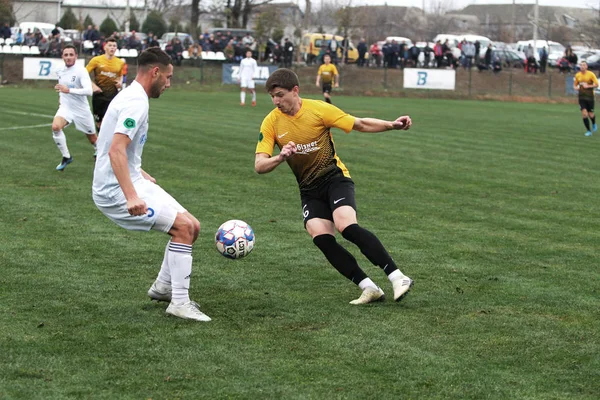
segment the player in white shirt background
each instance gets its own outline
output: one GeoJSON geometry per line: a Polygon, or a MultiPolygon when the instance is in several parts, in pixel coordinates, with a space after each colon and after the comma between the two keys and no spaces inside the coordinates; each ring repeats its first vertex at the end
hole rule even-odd
{"type": "Polygon", "coordinates": [[[57,71],[58,83],[54,88],[59,94],[59,108],[52,122],[52,128],[53,138],[62,155],[62,161],[55,169],[62,172],[65,167],[73,161],[67,145],[67,141],[63,131],[66,126],[74,122],[76,129],[86,134],[89,141],[95,148],[97,139],[96,130],[93,116],[91,112],[87,97],[92,95],[92,82],[86,69],[82,66],[76,64],[78,55],[77,50],[73,45],[66,45],[61,52],[65,67],[57,71]]]}
{"type": "Polygon", "coordinates": [[[110,102],[102,123],[99,136],[97,158],[94,172],[92,194],[97,208],[120,227],[130,230],[157,230],[171,235],[171,239],[167,244],[159,274],[147,294],[153,300],[171,302],[165,312],[179,317],[199,321],[211,321],[209,317],[200,311],[199,306],[188,297],[192,267],[192,246],[199,234],[200,222],[157,184],[155,179],[141,168],[142,154],[148,132],[149,98],[158,98],[170,85],[173,69],[171,57],[158,47],[151,47],[141,53],[138,59],[138,70],[135,80],[110,102]]]}
{"type": "Polygon", "coordinates": [[[240,63],[240,70],[239,68],[241,90],[240,94],[241,104],[243,106],[245,105],[246,93],[246,89],[250,90],[252,97],[252,106],[256,106],[256,93],[255,88],[254,75],[258,68],[257,63],[252,57],[252,53],[251,49],[246,51],[246,56],[240,63]]]}

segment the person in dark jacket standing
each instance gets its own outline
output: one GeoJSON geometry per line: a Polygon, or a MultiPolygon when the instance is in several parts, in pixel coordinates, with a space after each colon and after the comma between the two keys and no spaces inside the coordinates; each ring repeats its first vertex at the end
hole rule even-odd
{"type": "Polygon", "coordinates": [[[357,46],[358,54],[359,55],[357,64],[359,67],[363,67],[365,63],[365,56],[368,50],[367,47],[365,38],[362,38],[357,46]]]}
{"type": "Polygon", "coordinates": [[[293,55],[294,49],[293,43],[287,39],[289,38],[285,38],[284,43],[284,47],[283,51],[284,57],[284,67],[287,68],[291,68],[292,64],[293,55]]]}

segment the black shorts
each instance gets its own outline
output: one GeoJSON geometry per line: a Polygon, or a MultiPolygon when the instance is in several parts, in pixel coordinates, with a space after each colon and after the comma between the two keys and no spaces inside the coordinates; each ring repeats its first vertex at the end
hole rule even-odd
{"type": "Polygon", "coordinates": [[[589,112],[594,112],[594,107],[595,103],[594,99],[582,99],[580,98],[579,100],[580,110],[586,110],[589,112]]]}
{"type": "Polygon", "coordinates": [[[356,211],[354,183],[350,178],[342,177],[335,177],[327,182],[317,189],[307,192],[301,193],[302,210],[305,228],[307,221],[313,218],[319,218],[333,221],[333,211],[342,206],[350,206],[356,211]]]}
{"type": "Polygon", "coordinates": [[[331,93],[332,89],[332,84],[330,83],[323,83],[323,85],[322,89],[323,93],[331,93]]]}
{"type": "Polygon", "coordinates": [[[92,96],[92,105],[94,117],[97,122],[101,122],[103,119],[109,105],[112,100],[116,95],[116,93],[113,95],[109,95],[102,93],[94,93],[92,96]]]}

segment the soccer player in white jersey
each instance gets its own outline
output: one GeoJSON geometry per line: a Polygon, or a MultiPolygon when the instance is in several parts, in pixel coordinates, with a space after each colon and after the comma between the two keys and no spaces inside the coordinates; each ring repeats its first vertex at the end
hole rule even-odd
{"type": "Polygon", "coordinates": [[[256,61],[252,57],[252,51],[247,49],[246,53],[246,57],[240,63],[240,67],[239,71],[240,75],[240,82],[241,90],[240,94],[241,104],[243,106],[245,105],[246,93],[246,89],[250,90],[252,97],[252,106],[256,106],[256,95],[255,88],[254,75],[258,67],[256,61]]]}
{"type": "Polygon", "coordinates": [[[189,289],[192,266],[192,246],[199,234],[200,222],[157,184],[155,179],[141,168],[142,152],[147,139],[148,129],[149,98],[157,98],[170,86],[173,70],[170,56],[156,46],[142,52],[138,58],[138,71],[135,80],[111,101],[102,123],[98,141],[98,153],[93,180],[93,199],[98,209],[114,222],[125,229],[146,231],[155,230],[170,234],[171,238],[167,245],[158,277],[149,290],[147,295],[153,300],[171,302],[165,312],[179,317],[199,321],[211,321],[209,317],[200,311],[198,304],[189,299],[189,289]]]}
{"type": "Polygon", "coordinates": [[[67,165],[71,163],[73,159],[68,149],[66,137],[63,130],[69,124],[74,122],[77,129],[85,133],[89,141],[95,148],[97,139],[96,131],[93,116],[90,109],[87,97],[92,95],[92,83],[85,67],[76,64],[78,54],[76,48],[72,45],[66,45],[62,51],[62,58],[65,64],[65,67],[57,71],[58,79],[58,83],[54,88],[59,94],[59,101],[60,105],[52,123],[52,128],[53,138],[62,155],[61,163],[55,169],[62,172],[67,165]]]}

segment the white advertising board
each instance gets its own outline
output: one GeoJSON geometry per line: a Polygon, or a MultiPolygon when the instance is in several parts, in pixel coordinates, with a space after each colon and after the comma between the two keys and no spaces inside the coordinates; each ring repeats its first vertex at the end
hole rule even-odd
{"type": "Polygon", "coordinates": [[[437,69],[420,69],[408,68],[404,70],[404,88],[417,89],[455,90],[455,85],[456,77],[455,70],[437,69]]]}
{"type": "MultiPolygon", "coordinates": [[[[64,67],[64,63],[62,59],[56,58],[41,58],[25,57],[23,60],[23,79],[44,80],[57,80],[58,78],[56,72],[59,69],[64,67]]],[[[83,66],[85,65],[84,59],[79,59],[75,62],[83,66]]]]}

